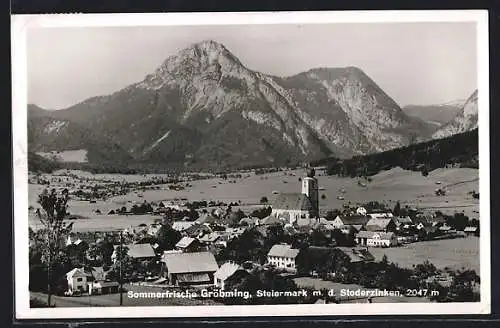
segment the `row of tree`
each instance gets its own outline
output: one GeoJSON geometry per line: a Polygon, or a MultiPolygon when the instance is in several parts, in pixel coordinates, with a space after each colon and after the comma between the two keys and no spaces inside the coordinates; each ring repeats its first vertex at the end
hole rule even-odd
{"type": "Polygon", "coordinates": [[[478,168],[478,130],[476,129],[471,131],[441,139],[429,141],[378,153],[361,156],[357,156],[347,159],[330,158],[313,163],[315,165],[327,165],[327,174],[352,177],[371,176],[376,174],[381,171],[388,170],[395,167],[400,167],[404,169],[415,171],[420,171],[426,177],[431,170],[444,167],[448,164],[458,165],[464,167],[478,168]]]}

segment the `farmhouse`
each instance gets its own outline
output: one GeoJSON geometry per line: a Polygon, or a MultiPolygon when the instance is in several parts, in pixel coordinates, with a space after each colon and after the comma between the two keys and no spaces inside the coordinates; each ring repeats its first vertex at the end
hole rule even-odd
{"type": "Polygon", "coordinates": [[[235,263],[230,261],[225,263],[215,272],[214,277],[214,285],[219,288],[223,290],[225,289],[226,283],[227,281],[235,279],[241,279],[249,274],[244,268],[239,265],[235,263]]]}
{"type": "Polygon", "coordinates": [[[69,294],[80,293],[86,292],[87,290],[87,275],[84,270],[83,268],[75,268],[70,271],[66,273],[66,277],[68,286],[68,290],[69,294]]]}
{"type": "Polygon", "coordinates": [[[370,217],[369,216],[357,215],[352,215],[348,216],[337,216],[331,223],[332,226],[336,229],[340,229],[345,226],[353,226],[357,231],[361,230],[361,228],[365,226],[370,219],[370,217]]]}
{"type": "Polygon", "coordinates": [[[398,229],[407,229],[414,224],[409,216],[405,216],[403,217],[395,217],[394,220],[396,225],[398,229]]]}
{"type": "Polygon", "coordinates": [[[175,249],[178,250],[185,252],[193,252],[198,250],[200,245],[199,241],[195,238],[185,236],[179,240],[175,246],[175,249]]]}
{"type": "MultiPolygon", "coordinates": [[[[140,260],[149,260],[154,259],[156,255],[153,248],[150,244],[130,244],[122,246],[127,249],[127,255],[133,259],[140,260]]],[[[121,246],[117,245],[114,245],[114,251],[111,257],[112,261],[116,261],[117,253],[117,249],[121,246]]]]}
{"type": "Polygon", "coordinates": [[[477,227],[471,226],[467,226],[466,228],[465,226],[464,232],[465,234],[470,235],[477,235],[479,232],[479,228],[477,227]]]}
{"type": "Polygon", "coordinates": [[[289,223],[292,223],[301,218],[319,217],[319,208],[318,183],[314,169],[311,169],[308,173],[306,177],[302,178],[302,193],[287,193],[279,194],[272,204],[272,210],[271,215],[279,218],[284,215],[290,220],[289,223]]]}
{"type": "Polygon", "coordinates": [[[163,271],[165,276],[171,285],[189,285],[212,284],[214,280],[214,274],[219,268],[215,259],[212,253],[208,252],[173,253],[167,252],[163,254],[161,261],[163,264],[163,271]]]}
{"type": "Polygon", "coordinates": [[[356,243],[361,246],[385,247],[389,247],[397,245],[398,243],[396,235],[392,232],[363,231],[359,231],[355,236],[356,243]]]}
{"type": "Polygon", "coordinates": [[[94,294],[98,294],[117,293],[119,290],[119,283],[116,281],[110,281],[106,279],[106,271],[104,271],[103,267],[93,267],[88,275],[88,290],[90,295],[94,294]]]}
{"type": "Polygon", "coordinates": [[[290,245],[286,244],[275,244],[270,250],[267,256],[268,263],[277,267],[291,271],[296,271],[296,264],[295,260],[299,253],[299,249],[293,249],[290,245]]]}
{"type": "Polygon", "coordinates": [[[374,219],[381,218],[391,218],[395,216],[390,212],[372,212],[367,214],[370,218],[374,219]]]}
{"type": "Polygon", "coordinates": [[[365,227],[367,231],[375,231],[388,232],[392,232],[396,231],[396,224],[392,218],[372,218],[367,222],[365,227]]]}
{"type": "Polygon", "coordinates": [[[194,225],[194,222],[186,221],[176,221],[172,223],[172,228],[177,231],[182,232],[190,227],[194,225]]]}

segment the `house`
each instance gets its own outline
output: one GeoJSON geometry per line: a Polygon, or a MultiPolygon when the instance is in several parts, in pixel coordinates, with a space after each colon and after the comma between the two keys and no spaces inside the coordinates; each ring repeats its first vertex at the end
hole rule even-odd
{"type": "Polygon", "coordinates": [[[195,238],[185,236],[179,240],[175,246],[175,249],[178,250],[185,252],[193,252],[198,250],[200,246],[200,242],[195,238]]]}
{"type": "Polygon", "coordinates": [[[433,226],[439,226],[446,223],[446,222],[445,218],[441,215],[437,215],[433,216],[428,219],[429,223],[433,226]]]}
{"type": "Polygon", "coordinates": [[[372,218],[366,223],[365,228],[368,231],[393,232],[397,231],[396,230],[396,224],[392,218],[372,218]]]}
{"type": "Polygon", "coordinates": [[[272,210],[271,215],[279,218],[283,216],[289,219],[289,223],[292,223],[301,218],[319,217],[319,206],[318,183],[314,169],[310,169],[307,176],[302,178],[302,193],[282,193],[278,195],[271,205],[272,210]]]}
{"type": "Polygon", "coordinates": [[[89,295],[97,295],[114,293],[118,293],[119,291],[119,283],[116,281],[95,281],[89,284],[89,295]]]}
{"type": "Polygon", "coordinates": [[[147,234],[151,236],[156,236],[161,228],[162,225],[158,223],[152,223],[154,224],[150,224],[147,231],[147,234]]]}
{"type": "Polygon", "coordinates": [[[392,232],[365,231],[359,231],[355,236],[356,243],[361,246],[384,247],[389,247],[398,245],[397,236],[392,232]]]}
{"type": "Polygon", "coordinates": [[[68,286],[68,294],[82,293],[87,291],[88,285],[87,279],[88,277],[87,273],[85,272],[83,268],[75,268],[70,271],[66,273],[66,277],[68,286]]]}
{"type": "Polygon", "coordinates": [[[338,215],[330,224],[336,229],[340,229],[342,227],[347,226],[351,226],[355,227],[357,231],[361,230],[361,228],[365,226],[370,219],[370,217],[369,216],[357,215],[342,216],[338,215]]]}
{"type": "Polygon", "coordinates": [[[170,285],[190,285],[213,284],[215,273],[219,268],[213,254],[209,252],[183,252],[181,253],[165,252],[162,257],[161,261],[163,264],[163,271],[165,276],[168,280],[170,285]]]}
{"type": "Polygon", "coordinates": [[[296,262],[295,262],[300,250],[298,249],[292,249],[291,245],[285,244],[275,244],[270,250],[267,256],[268,263],[274,266],[290,271],[296,271],[296,262]]]}
{"type": "Polygon", "coordinates": [[[225,263],[215,272],[214,277],[214,285],[219,288],[223,290],[225,289],[226,283],[228,281],[236,279],[240,279],[244,277],[249,275],[248,271],[247,271],[241,266],[235,263],[230,261],[225,263]]]}
{"type": "Polygon", "coordinates": [[[176,221],[172,223],[172,228],[177,231],[182,232],[194,225],[195,223],[191,221],[176,221]]]}
{"type": "Polygon", "coordinates": [[[200,224],[196,223],[188,228],[182,231],[182,235],[192,237],[194,238],[203,234],[210,233],[212,232],[212,229],[208,226],[204,224],[200,224]]]}
{"type": "Polygon", "coordinates": [[[80,251],[84,251],[88,249],[89,247],[89,243],[79,238],[73,238],[70,236],[69,235],[66,241],[66,247],[69,248],[73,248],[80,251]]]}
{"type": "Polygon", "coordinates": [[[102,294],[115,293],[119,292],[119,283],[116,281],[111,281],[105,278],[107,273],[102,267],[93,267],[91,272],[87,273],[88,289],[90,295],[98,295],[102,294]]]}
{"type": "Polygon", "coordinates": [[[464,233],[469,236],[474,235],[478,235],[479,233],[479,228],[477,227],[472,226],[468,226],[464,228],[464,233]]]}
{"type": "Polygon", "coordinates": [[[246,228],[244,227],[242,227],[228,228],[230,227],[226,228],[225,233],[231,238],[238,237],[246,231],[246,228]]]}
{"type": "MultiPolygon", "coordinates": [[[[150,244],[127,244],[122,246],[127,249],[127,254],[130,258],[135,259],[140,261],[147,260],[153,260],[156,256],[155,252],[153,248],[150,244]]],[[[119,245],[114,245],[114,251],[111,257],[112,261],[116,261],[117,254],[117,250],[119,247],[119,245]]]]}
{"type": "Polygon", "coordinates": [[[222,235],[218,232],[210,232],[212,233],[205,234],[200,237],[197,238],[197,239],[201,244],[206,245],[210,245],[216,242],[221,236],[222,235]]]}
{"type": "Polygon", "coordinates": [[[271,214],[272,215],[265,217],[267,218],[262,219],[259,226],[268,226],[281,225],[281,226],[285,225],[288,220],[282,217],[278,217],[271,214]]]}
{"type": "Polygon", "coordinates": [[[294,223],[295,225],[300,227],[303,226],[307,226],[313,228],[317,228],[320,222],[320,219],[318,218],[298,218],[294,223]]]}
{"type": "Polygon", "coordinates": [[[394,217],[394,219],[397,229],[406,229],[411,228],[409,227],[413,225],[413,222],[409,216],[406,216],[402,217],[394,217]]]}
{"type": "Polygon", "coordinates": [[[456,230],[452,228],[452,227],[445,223],[441,225],[437,229],[443,233],[451,233],[456,232],[456,230]]]}
{"type": "Polygon", "coordinates": [[[389,212],[370,212],[372,213],[367,213],[368,216],[373,219],[382,218],[392,218],[394,217],[393,213],[389,212]]]}

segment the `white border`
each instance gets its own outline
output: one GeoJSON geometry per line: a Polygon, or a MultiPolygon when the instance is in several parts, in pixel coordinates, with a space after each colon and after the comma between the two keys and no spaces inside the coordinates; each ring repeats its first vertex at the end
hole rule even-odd
{"type": "Polygon", "coordinates": [[[491,310],[490,220],[489,126],[489,83],[488,14],[487,10],[451,10],[447,11],[405,11],[305,12],[227,13],[123,14],[13,15],[11,22],[12,26],[13,142],[14,193],[15,279],[15,315],[17,319],[125,318],[168,317],[308,316],[335,315],[380,315],[397,314],[404,315],[427,314],[489,314],[491,310]],[[365,23],[379,23],[385,22],[477,22],[479,120],[480,184],[480,209],[481,221],[480,252],[481,303],[386,303],[360,304],[223,306],[113,307],[30,309],[29,304],[28,224],[27,145],[27,86],[26,63],[26,33],[28,28],[55,27],[112,27],[139,26],[278,24],[365,23]]]}

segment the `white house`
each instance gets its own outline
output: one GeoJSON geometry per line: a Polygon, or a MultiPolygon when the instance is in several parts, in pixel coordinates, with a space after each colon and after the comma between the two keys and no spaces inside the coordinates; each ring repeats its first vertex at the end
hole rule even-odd
{"type": "Polygon", "coordinates": [[[68,290],[69,294],[78,293],[82,293],[87,291],[87,275],[84,270],[85,269],[79,268],[74,268],[66,274],[67,281],[68,285],[68,290]]]}
{"type": "Polygon", "coordinates": [[[395,216],[390,212],[386,212],[384,213],[370,213],[366,214],[371,218],[373,219],[386,218],[391,218],[395,216]]]}
{"type": "Polygon", "coordinates": [[[277,267],[291,271],[296,271],[296,264],[295,260],[299,253],[299,249],[292,249],[291,245],[285,244],[277,244],[272,247],[267,256],[268,263],[277,267]]]}
{"type": "Polygon", "coordinates": [[[357,244],[361,246],[384,247],[389,247],[398,245],[397,236],[392,232],[365,231],[361,231],[356,234],[355,238],[357,244]]]}
{"type": "Polygon", "coordinates": [[[232,277],[237,274],[241,274],[243,276],[249,273],[239,265],[235,263],[230,261],[225,263],[215,272],[214,277],[214,285],[219,288],[223,290],[225,289],[225,285],[226,281],[232,277]]]}
{"type": "Polygon", "coordinates": [[[337,216],[332,222],[331,220],[331,225],[336,229],[340,229],[346,226],[351,226],[355,227],[358,231],[367,224],[367,223],[370,219],[370,217],[369,216],[359,215],[351,215],[347,216],[341,215],[342,216],[337,216]]]}

